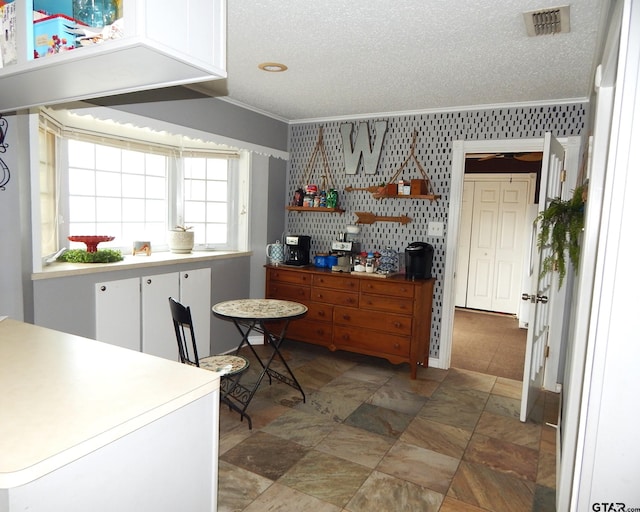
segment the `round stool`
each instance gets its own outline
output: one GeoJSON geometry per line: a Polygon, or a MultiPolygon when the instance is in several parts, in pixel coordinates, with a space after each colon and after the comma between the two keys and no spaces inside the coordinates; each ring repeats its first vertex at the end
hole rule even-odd
{"type": "Polygon", "coordinates": [[[215,372],[225,376],[232,376],[244,371],[249,367],[249,363],[248,359],[242,356],[232,355],[215,355],[200,359],[199,364],[200,368],[215,372]]]}

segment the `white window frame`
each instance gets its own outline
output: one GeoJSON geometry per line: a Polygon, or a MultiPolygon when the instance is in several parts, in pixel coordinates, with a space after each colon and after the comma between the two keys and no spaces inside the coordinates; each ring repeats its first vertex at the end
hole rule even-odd
{"type": "MultiPolygon", "coordinates": [[[[248,208],[250,164],[249,152],[232,148],[208,149],[219,145],[210,142],[194,141],[194,148],[188,148],[186,141],[193,141],[186,136],[170,134],[169,137],[172,142],[181,141],[171,147],[178,155],[183,151],[196,151],[202,154],[216,152],[230,156],[229,183],[229,210],[227,220],[228,232],[227,243],[210,246],[195,245],[194,250],[231,250],[246,251],[248,246],[248,208]]],[[[167,230],[181,223],[182,205],[178,203],[181,199],[182,174],[178,158],[170,158],[167,178],[169,210],[167,217],[167,230]]],[[[61,209],[58,220],[59,230],[59,247],[68,247],[67,236],[68,225],[66,221],[68,217],[68,189],[63,185],[60,191],[60,201],[61,209]]],[[[58,175],[62,172],[67,174],[66,139],[69,132],[78,129],[65,123],[61,128],[60,137],[57,141],[57,160],[62,163],[58,169],[58,175]]],[[[34,248],[34,271],[39,271],[47,258],[40,258],[40,223],[39,216],[34,216],[33,236],[34,248]]],[[[38,114],[32,116],[32,142],[36,141],[40,122],[38,114]]],[[[149,135],[154,139],[153,131],[144,129],[145,140],[140,140],[140,144],[150,144],[149,135]]],[[[101,135],[100,128],[101,121],[95,120],[96,128],[89,138],[101,135]]],[[[33,199],[39,196],[36,177],[32,175],[32,183],[38,190],[33,190],[33,199]]],[[[168,250],[166,243],[160,246],[154,245],[152,250],[160,252],[168,250]]],[[[131,247],[118,247],[125,255],[131,253],[131,247]]],[[[33,204],[32,213],[39,213],[39,205],[33,204]]],[[[163,131],[158,138],[166,138],[167,134],[163,131]]],[[[100,143],[97,139],[90,142],[100,143]]],[[[37,153],[38,144],[34,144],[37,153]]],[[[85,120],[82,126],[87,126],[85,120]]],[[[177,132],[181,127],[175,127],[177,132]]],[[[66,183],[63,176],[62,183],[66,183]]]]}

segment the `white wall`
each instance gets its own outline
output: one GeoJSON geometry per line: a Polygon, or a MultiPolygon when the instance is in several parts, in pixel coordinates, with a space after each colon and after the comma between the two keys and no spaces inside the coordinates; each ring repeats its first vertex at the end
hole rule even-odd
{"type": "Polygon", "coordinates": [[[10,172],[10,180],[6,185],[4,191],[0,191],[0,316],[6,315],[18,320],[24,320],[22,289],[22,277],[20,203],[21,181],[29,180],[29,176],[20,172],[19,159],[19,153],[21,149],[18,143],[18,120],[16,115],[4,117],[8,123],[8,127],[5,142],[8,146],[5,153],[0,153],[0,157],[8,167],[10,172]]]}
{"type": "Polygon", "coordinates": [[[625,503],[625,510],[640,508],[640,445],[637,434],[640,423],[640,410],[637,406],[640,387],[640,337],[637,324],[638,300],[638,253],[640,249],[637,224],[640,214],[640,203],[637,192],[640,188],[640,82],[640,3],[626,0],[623,18],[616,105],[613,118],[605,185],[602,218],[598,240],[598,254],[595,271],[598,295],[593,297],[593,307],[590,327],[585,388],[589,390],[583,400],[581,414],[585,427],[578,448],[583,463],[575,468],[576,488],[572,510],[595,510],[594,503],[625,503]]]}

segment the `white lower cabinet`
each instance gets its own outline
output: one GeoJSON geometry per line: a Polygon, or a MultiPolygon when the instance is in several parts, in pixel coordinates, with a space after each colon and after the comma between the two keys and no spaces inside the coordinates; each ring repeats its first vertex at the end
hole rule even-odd
{"type": "Polygon", "coordinates": [[[95,284],[96,322],[96,340],[134,350],[140,351],[141,347],[140,340],[141,313],[140,302],[140,278],[133,278],[95,284]]]}
{"type": "MultiPolygon", "coordinates": [[[[212,310],[211,297],[211,268],[200,269],[180,272],[180,300],[182,304],[190,307],[196,338],[198,352],[198,356],[201,358],[211,355],[210,348],[212,310]]],[[[177,346],[174,335],[174,343],[177,352],[177,346]]]]}
{"type": "Polygon", "coordinates": [[[193,270],[144,276],[143,277],[99,283],[95,284],[96,302],[96,339],[171,360],[178,360],[178,352],[173,324],[170,312],[168,298],[172,296],[191,309],[198,349],[198,354],[201,358],[210,355],[211,281],[211,268],[193,270]]]}

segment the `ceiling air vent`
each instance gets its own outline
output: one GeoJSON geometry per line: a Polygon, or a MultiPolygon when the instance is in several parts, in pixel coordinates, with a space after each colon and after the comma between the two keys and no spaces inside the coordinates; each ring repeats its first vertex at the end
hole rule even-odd
{"type": "Polygon", "coordinates": [[[540,10],[527,12],[523,13],[528,36],[535,36],[570,32],[569,13],[569,6],[561,6],[540,10]]]}

